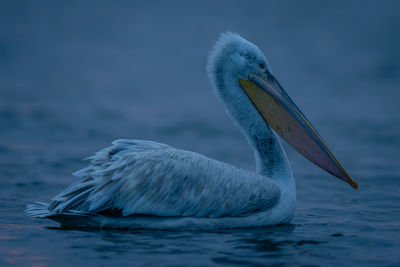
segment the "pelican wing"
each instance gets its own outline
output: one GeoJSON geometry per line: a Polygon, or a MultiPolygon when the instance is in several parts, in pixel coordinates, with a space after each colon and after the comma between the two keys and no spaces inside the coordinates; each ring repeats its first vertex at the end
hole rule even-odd
{"type": "Polygon", "coordinates": [[[222,217],[227,216],[244,216],[250,213],[268,210],[278,202],[280,195],[280,190],[271,179],[267,178],[203,156],[196,153],[176,149],[166,145],[148,141],[130,140],[117,140],[109,147],[102,150],[89,158],[91,165],[73,174],[81,179],[55,197],[49,206],[49,210],[55,213],[71,212],[93,214],[101,214],[109,216],[126,216],[140,214],[164,216],[222,217]]]}

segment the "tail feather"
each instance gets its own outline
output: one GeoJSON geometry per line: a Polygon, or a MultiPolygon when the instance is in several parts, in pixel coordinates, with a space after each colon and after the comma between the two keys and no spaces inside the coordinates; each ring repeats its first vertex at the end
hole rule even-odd
{"type": "Polygon", "coordinates": [[[28,216],[39,218],[46,218],[51,215],[52,215],[52,212],[48,210],[49,205],[48,203],[40,202],[36,202],[33,204],[28,204],[25,211],[28,216]]]}
{"type": "Polygon", "coordinates": [[[60,213],[54,212],[49,210],[49,203],[39,202],[35,202],[35,203],[27,205],[25,211],[27,215],[35,218],[44,219],[50,219],[59,222],[61,226],[68,227],[78,226],[85,227],[91,227],[98,228],[99,226],[97,219],[98,215],[74,210],[70,210],[64,213],[60,213]]]}

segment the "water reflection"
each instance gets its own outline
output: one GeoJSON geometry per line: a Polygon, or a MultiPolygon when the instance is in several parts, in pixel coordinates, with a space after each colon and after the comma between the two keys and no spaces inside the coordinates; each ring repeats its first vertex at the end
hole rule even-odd
{"type": "Polygon", "coordinates": [[[293,255],[293,251],[300,250],[305,254],[310,253],[305,247],[326,243],[323,241],[308,239],[303,239],[293,234],[298,226],[294,224],[286,224],[271,227],[248,229],[239,229],[207,231],[187,231],[183,232],[177,231],[120,230],[69,229],[56,227],[46,228],[51,231],[72,232],[75,237],[75,241],[69,247],[69,249],[79,251],[83,249],[89,249],[92,253],[96,253],[100,257],[111,257],[118,255],[126,257],[133,255],[169,255],[181,256],[198,258],[202,255],[208,255],[206,260],[202,259],[204,263],[208,261],[218,264],[236,264],[240,265],[253,263],[262,262],[264,258],[282,260],[283,257],[293,255]],[[101,242],[92,241],[96,240],[101,242]]]}

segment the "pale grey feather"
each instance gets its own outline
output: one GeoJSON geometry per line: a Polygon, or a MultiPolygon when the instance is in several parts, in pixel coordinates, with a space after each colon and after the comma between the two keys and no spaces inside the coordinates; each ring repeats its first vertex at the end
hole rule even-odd
{"type": "Polygon", "coordinates": [[[103,213],[120,211],[122,216],[127,216],[137,214],[144,214],[160,216],[182,216],[205,217],[243,216],[253,212],[269,210],[279,199],[280,191],[273,181],[267,178],[203,156],[199,154],[183,150],[179,150],[166,145],[147,141],[131,140],[117,140],[109,147],[98,152],[90,158],[90,166],[75,173],[80,179],[55,197],[49,206],[49,210],[54,213],[61,213],[75,211],[91,213],[103,213]]]}

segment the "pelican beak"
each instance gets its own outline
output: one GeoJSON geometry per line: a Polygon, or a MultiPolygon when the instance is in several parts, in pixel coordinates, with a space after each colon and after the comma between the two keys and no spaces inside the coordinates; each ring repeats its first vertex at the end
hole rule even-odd
{"type": "Polygon", "coordinates": [[[249,80],[239,79],[239,83],[266,122],[288,143],[309,160],[324,170],[351,185],[355,190],[359,187],[352,179],[334,156],[320,136],[308,120],[286,93],[272,74],[268,74],[268,78],[264,79],[255,74],[249,74],[249,80]]]}

